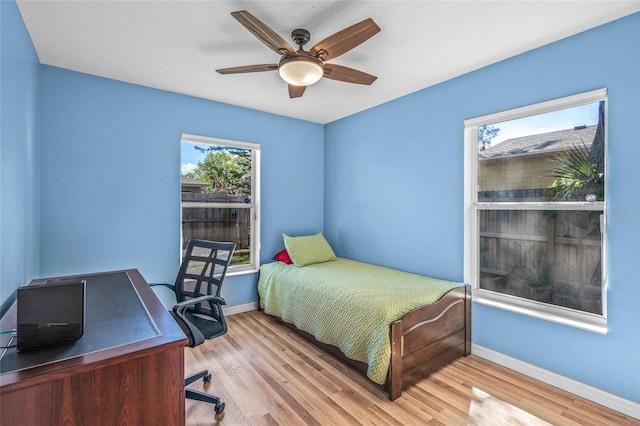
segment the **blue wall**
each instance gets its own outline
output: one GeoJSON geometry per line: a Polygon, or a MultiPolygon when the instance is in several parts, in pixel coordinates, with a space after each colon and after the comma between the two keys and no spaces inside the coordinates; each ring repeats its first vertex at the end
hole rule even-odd
{"type": "MultiPolygon", "coordinates": [[[[261,144],[262,238],[262,261],[268,261],[282,246],[281,232],[318,231],[323,229],[323,126],[316,124],[50,67],[42,66],[41,261],[41,275],[55,275],[137,267],[149,282],[174,282],[180,259],[180,136],[185,133],[251,142],[261,144]]],[[[222,293],[230,305],[257,301],[256,274],[228,278],[222,293]]]]}
{"type": "Polygon", "coordinates": [[[1,314],[15,298],[15,290],[39,275],[39,197],[40,193],[39,176],[39,111],[40,89],[40,65],[31,40],[15,3],[2,1],[0,5],[0,90],[1,94],[0,115],[0,291],[1,314]]]}
{"type": "MultiPolygon", "coordinates": [[[[323,230],[338,255],[454,280],[463,280],[463,119],[599,88],[609,88],[608,198],[610,215],[608,233],[608,292],[609,334],[599,335],[474,304],[473,339],[478,344],[640,403],[640,203],[638,163],[640,156],[640,13],[385,104],[324,126],[40,65],[14,1],[0,2],[2,46],[0,75],[2,94],[0,157],[0,301],[5,302],[16,289],[34,277],[136,267],[152,282],[173,281],[179,261],[179,142],[181,132],[260,143],[262,148],[262,262],[282,248],[281,231],[294,235],[323,230]]],[[[256,300],[255,275],[230,278],[223,294],[232,306],[256,300]]]]}
{"type": "Polygon", "coordinates": [[[608,168],[608,335],[600,335],[477,304],[473,304],[473,342],[480,345],[636,402],[640,402],[640,202],[638,163],[640,156],[640,13],[493,65],[327,125],[325,131],[325,233],[338,255],[454,280],[463,280],[463,120],[470,118],[604,87],[609,89],[608,168]]]}

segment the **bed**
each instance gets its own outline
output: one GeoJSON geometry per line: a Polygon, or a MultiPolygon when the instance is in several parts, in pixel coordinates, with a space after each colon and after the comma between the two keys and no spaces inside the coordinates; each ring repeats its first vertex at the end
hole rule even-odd
{"type": "Polygon", "coordinates": [[[278,261],[262,265],[258,284],[259,307],[265,313],[276,318],[309,340],[362,372],[372,381],[386,389],[391,400],[397,399],[406,385],[416,382],[459,357],[469,355],[471,347],[471,301],[470,286],[463,284],[418,275],[338,257],[330,261],[306,265],[302,267],[278,261]]]}

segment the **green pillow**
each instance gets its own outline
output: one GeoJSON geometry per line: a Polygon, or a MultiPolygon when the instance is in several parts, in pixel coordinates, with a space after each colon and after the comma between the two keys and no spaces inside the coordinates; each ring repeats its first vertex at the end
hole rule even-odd
{"type": "Polygon", "coordinates": [[[334,260],[336,257],[334,252],[322,234],[322,232],[315,235],[294,237],[283,234],[284,244],[287,251],[294,264],[299,267],[316,263],[321,263],[334,260]]]}

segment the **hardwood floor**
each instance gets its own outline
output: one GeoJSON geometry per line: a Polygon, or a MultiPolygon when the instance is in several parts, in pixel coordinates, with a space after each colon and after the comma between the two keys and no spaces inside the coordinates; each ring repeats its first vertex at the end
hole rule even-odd
{"type": "Polygon", "coordinates": [[[186,421],[188,426],[203,425],[512,425],[640,425],[639,421],[473,356],[461,359],[405,390],[398,400],[391,402],[382,390],[358,373],[312,345],[282,325],[260,312],[254,311],[228,317],[229,331],[226,335],[186,351],[185,360],[187,374],[208,368],[213,375],[212,382],[205,386],[200,382],[191,386],[220,396],[227,405],[224,414],[216,419],[213,407],[201,402],[186,400],[186,421]]]}

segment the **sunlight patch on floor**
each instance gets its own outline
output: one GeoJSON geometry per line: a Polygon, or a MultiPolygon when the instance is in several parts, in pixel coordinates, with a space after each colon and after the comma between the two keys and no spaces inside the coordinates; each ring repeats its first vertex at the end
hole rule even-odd
{"type": "Polygon", "coordinates": [[[474,387],[472,390],[474,397],[470,404],[468,425],[473,426],[487,425],[498,426],[504,425],[507,426],[521,425],[532,426],[552,425],[527,412],[474,387]]]}

